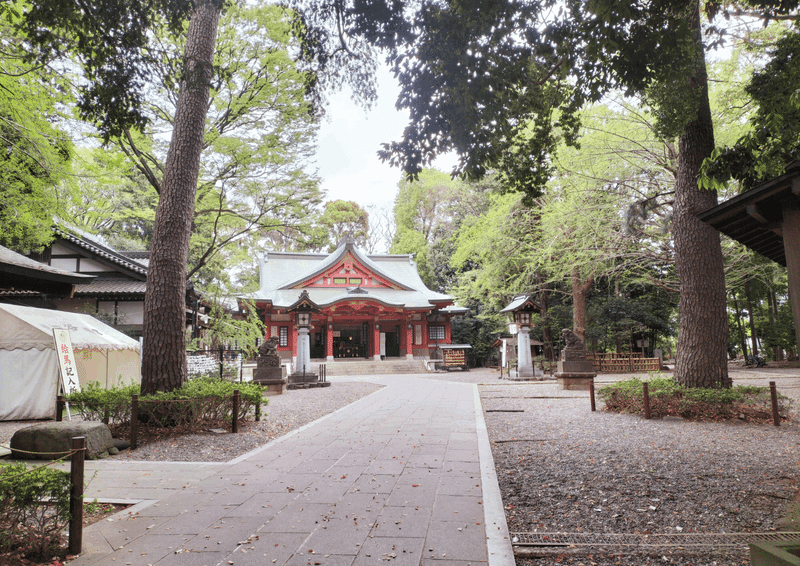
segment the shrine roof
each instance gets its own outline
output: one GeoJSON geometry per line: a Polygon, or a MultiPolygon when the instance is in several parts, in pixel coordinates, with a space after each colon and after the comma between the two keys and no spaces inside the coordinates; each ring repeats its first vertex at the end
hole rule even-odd
{"type": "Polygon", "coordinates": [[[382,254],[368,254],[356,248],[352,242],[345,241],[331,254],[317,253],[266,252],[260,262],[260,289],[248,297],[258,301],[270,302],[276,308],[285,308],[296,302],[301,291],[307,290],[312,301],[321,307],[330,306],[346,301],[373,301],[392,307],[410,309],[428,309],[453,304],[452,296],[428,289],[422,281],[412,255],[382,254]],[[316,282],[340,262],[350,258],[368,278],[380,280],[380,284],[367,287],[327,286],[316,282]]]}

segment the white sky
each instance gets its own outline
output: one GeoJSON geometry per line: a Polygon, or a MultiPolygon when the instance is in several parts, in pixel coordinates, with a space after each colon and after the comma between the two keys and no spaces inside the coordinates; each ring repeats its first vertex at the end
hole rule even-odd
{"type": "MultiPolygon", "coordinates": [[[[403,172],[378,159],[377,152],[383,143],[399,141],[408,122],[408,110],[398,111],[395,106],[400,87],[386,65],[380,65],[378,72],[378,101],[369,112],[350,101],[350,94],[347,90],[330,96],[326,117],[320,129],[316,165],[322,182],[321,187],[326,194],[325,201],[342,199],[355,201],[363,207],[373,205],[391,210],[403,172]]],[[[449,172],[455,162],[455,156],[444,156],[437,160],[436,165],[439,169],[449,172]]]]}

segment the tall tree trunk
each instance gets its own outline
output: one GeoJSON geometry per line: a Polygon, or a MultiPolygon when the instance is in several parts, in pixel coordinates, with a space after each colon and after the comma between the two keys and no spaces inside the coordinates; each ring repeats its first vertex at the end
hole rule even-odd
{"type": "Polygon", "coordinates": [[[739,305],[738,298],[734,290],[732,293],[734,300],[734,304],[736,312],[736,319],[739,332],[740,342],[742,349],[743,355],[746,359],[748,352],[743,326],[741,320],[741,310],[739,305]]]}
{"type": "Polygon", "coordinates": [[[189,243],[209,96],[213,57],[220,11],[219,2],[212,0],[196,0],[188,28],[184,59],[184,73],[177,104],[172,137],[167,157],[155,222],[144,307],[142,367],[142,394],[178,389],[186,380],[188,372],[185,350],[186,296],[186,279],[189,243]]]}
{"type": "Polygon", "coordinates": [[[675,191],[673,230],[676,266],[680,290],[679,313],[680,317],[676,358],[675,380],[685,385],[696,387],[731,387],[727,369],[727,322],[725,282],[719,232],[697,219],[697,214],[717,204],[716,192],[699,189],[697,182],[703,160],[710,155],[714,148],[713,126],[709,103],[707,75],[700,28],[699,5],[695,5],[690,23],[695,30],[696,60],[696,71],[687,88],[696,89],[698,104],[697,115],[688,123],[679,139],[679,152],[675,191]]]}
{"type": "Polygon", "coordinates": [[[585,281],[581,280],[580,274],[578,269],[574,268],[571,275],[573,310],[573,331],[586,344],[585,334],[586,330],[586,298],[589,290],[593,282],[593,276],[588,277],[585,281]]]}
{"type": "Polygon", "coordinates": [[[757,341],[757,337],[754,318],[750,289],[749,280],[746,280],[744,284],[744,289],[748,312],[752,347],[753,356],[758,355],[759,351],[757,341]]]}

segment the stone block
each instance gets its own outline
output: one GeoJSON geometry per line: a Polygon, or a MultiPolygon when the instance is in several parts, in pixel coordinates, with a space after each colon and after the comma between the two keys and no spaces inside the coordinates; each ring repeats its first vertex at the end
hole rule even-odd
{"type": "Polygon", "coordinates": [[[114,441],[107,425],[101,422],[83,421],[64,421],[43,423],[21,429],[14,433],[11,440],[12,458],[28,460],[32,459],[53,460],[66,456],[70,451],[72,438],[82,436],[86,438],[86,459],[95,459],[108,456],[109,450],[115,447],[114,441]]]}
{"type": "Polygon", "coordinates": [[[253,373],[253,381],[257,382],[266,381],[273,381],[285,379],[285,368],[281,366],[258,366],[253,373]]]}
{"type": "Polygon", "coordinates": [[[583,359],[565,360],[560,360],[557,364],[557,372],[561,374],[566,373],[588,373],[595,374],[594,368],[591,362],[584,357],[583,359]]]}
{"type": "Polygon", "coordinates": [[[570,390],[589,391],[591,381],[594,377],[594,373],[589,375],[579,376],[562,375],[560,376],[557,375],[557,381],[560,389],[565,390],[570,390]]]}

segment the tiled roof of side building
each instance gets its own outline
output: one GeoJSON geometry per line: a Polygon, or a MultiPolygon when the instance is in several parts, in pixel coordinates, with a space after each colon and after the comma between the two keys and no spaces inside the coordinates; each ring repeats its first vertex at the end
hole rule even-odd
{"type": "Polygon", "coordinates": [[[75,291],[75,296],[112,295],[125,295],[140,294],[143,296],[146,290],[146,281],[133,281],[125,279],[98,279],[87,285],[77,285],[75,291]]]}
{"type": "Polygon", "coordinates": [[[87,282],[92,280],[95,276],[70,272],[55,268],[22,255],[0,245],[0,268],[5,271],[9,271],[14,270],[18,272],[25,272],[46,279],[60,280],[66,282],[74,284],[87,282]]]}
{"type": "Polygon", "coordinates": [[[91,235],[65,223],[59,222],[55,228],[56,234],[66,240],[103,258],[137,273],[147,275],[147,266],[138,260],[127,257],[120,252],[112,248],[103,240],[97,236],[91,235]]]}

